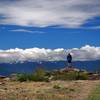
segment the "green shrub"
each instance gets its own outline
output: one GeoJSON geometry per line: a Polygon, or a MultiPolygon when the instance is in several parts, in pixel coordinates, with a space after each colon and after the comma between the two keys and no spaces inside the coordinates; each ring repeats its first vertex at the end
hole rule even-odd
{"type": "Polygon", "coordinates": [[[86,73],[81,72],[69,71],[71,72],[66,72],[58,73],[58,72],[52,75],[55,77],[52,79],[57,80],[87,80],[88,78],[88,74],[86,73]]]}
{"type": "Polygon", "coordinates": [[[46,71],[42,68],[37,68],[35,72],[32,74],[24,74],[26,73],[22,74],[18,74],[17,77],[17,81],[23,82],[24,81],[37,81],[35,82],[40,81],[44,81],[49,82],[50,77],[53,76],[52,79],[55,80],[87,80],[88,78],[88,74],[84,72],[78,72],[74,71],[64,72],[56,71],[58,72],[48,72],[46,71]]]}
{"type": "Polygon", "coordinates": [[[79,80],[88,80],[89,78],[88,79],[88,74],[86,73],[79,73],[78,77],[76,78],[79,80]]]}
{"type": "Polygon", "coordinates": [[[61,87],[61,86],[57,84],[52,87],[55,89],[60,89],[61,87]]]}
{"type": "Polygon", "coordinates": [[[76,90],[72,88],[68,90],[74,92],[76,90]]]}
{"type": "Polygon", "coordinates": [[[24,74],[26,73],[22,74],[17,74],[17,81],[23,82],[26,81],[48,81],[49,77],[45,75],[47,74],[46,73],[44,69],[40,68],[36,70],[35,73],[31,74],[24,74]]]}
{"type": "Polygon", "coordinates": [[[76,80],[77,78],[77,72],[64,72],[62,73],[56,73],[54,76],[54,80],[76,80]]]}
{"type": "Polygon", "coordinates": [[[17,74],[17,78],[16,76],[17,79],[15,80],[22,82],[27,80],[26,75],[27,74],[17,74]]]}

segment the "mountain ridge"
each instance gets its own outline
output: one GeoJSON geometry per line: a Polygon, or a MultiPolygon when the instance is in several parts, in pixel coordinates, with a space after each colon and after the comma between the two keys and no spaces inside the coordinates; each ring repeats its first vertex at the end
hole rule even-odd
{"type": "MultiPolygon", "coordinates": [[[[51,71],[49,70],[61,69],[67,67],[67,62],[65,61],[42,61],[38,62],[40,61],[35,62],[31,62],[25,61],[27,62],[19,63],[0,63],[0,75],[4,75],[7,76],[14,73],[32,73],[37,69],[35,68],[42,67],[45,69],[51,71]]],[[[72,64],[72,66],[79,69],[83,69],[89,71],[96,71],[94,70],[100,69],[100,60],[96,60],[94,61],[74,61],[72,64]]]]}

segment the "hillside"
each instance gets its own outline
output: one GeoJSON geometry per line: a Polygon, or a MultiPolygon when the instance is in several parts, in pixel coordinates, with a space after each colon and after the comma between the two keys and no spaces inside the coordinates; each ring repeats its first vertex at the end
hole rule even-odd
{"type": "MultiPolygon", "coordinates": [[[[61,69],[62,68],[66,67],[67,65],[66,61],[60,61],[48,62],[50,61],[46,62],[42,61],[43,62],[27,62],[19,63],[15,63],[9,64],[11,63],[1,63],[0,66],[0,75],[4,75],[5,76],[9,75],[13,73],[31,73],[38,67],[43,67],[47,70],[61,69]]],[[[75,68],[84,69],[88,71],[95,71],[96,69],[100,69],[100,60],[95,60],[97,61],[81,61],[73,62],[73,65],[75,68]]]]}
{"type": "Polygon", "coordinates": [[[13,82],[9,81],[5,82],[0,82],[0,100],[88,100],[86,99],[91,92],[95,87],[98,84],[100,84],[100,80],[92,81],[82,81],[78,80],[80,81],[60,81],[44,82],[21,82],[23,83],[17,82],[13,82]]]}

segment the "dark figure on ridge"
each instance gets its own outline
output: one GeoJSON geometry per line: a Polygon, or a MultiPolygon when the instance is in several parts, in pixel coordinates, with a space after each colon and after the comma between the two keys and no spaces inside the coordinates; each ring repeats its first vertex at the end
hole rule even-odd
{"type": "Polygon", "coordinates": [[[70,53],[67,55],[67,57],[68,67],[71,67],[72,59],[72,57],[70,53]]]}

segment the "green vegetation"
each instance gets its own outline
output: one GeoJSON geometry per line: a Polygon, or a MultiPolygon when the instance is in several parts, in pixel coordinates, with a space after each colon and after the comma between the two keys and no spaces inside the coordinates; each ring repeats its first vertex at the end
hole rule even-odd
{"type": "Polygon", "coordinates": [[[44,69],[40,68],[36,70],[35,73],[31,74],[24,74],[26,73],[22,74],[17,74],[17,81],[23,82],[24,81],[48,81],[48,76],[46,75],[46,71],[44,69]]]}
{"type": "Polygon", "coordinates": [[[56,84],[52,87],[55,89],[60,89],[62,87],[58,84],[56,84]]]}
{"type": "Polygon", "coordinates": [[[57,80],[87,80],[88,78],[88,77],[87,73],[81,72],[69,71],[71,72],[66,72],[60,73],[58,72],[53,74],[54,78],[52,79],[57,80]]]}
{"type": "Polygon", "coordinates": [[[100,84],[98,85],[97,85],[94,91],[88,96],[87,100],[100,100],[100,84]]]}
{"type": "Polygon", "coordinates": [[[24,74],[26,73],[22,74],[17,74],[15,81],[16,80],[21,82],[26,81],[46,81],[47,82],[51,80],[85,80],[89,79],[88,76],[89,75],[85,72],[73,71],[67,71],[69,72],[62,71],[62,73],[59,69],[59,71],[55,71],[54,73],[54,71],[48,72],[44,69],[43,68],[39,68],[32,74],[24,74]]]}
{"type": "Polygon", "coordinates": [[[77,74],[78,74],[76,77],[76,79],[81,80],[88,80],[89,78],[87,73],[81,72],[82,73],[78,72],[77,74]]]}
{"type": "Polygon", "coordinates": [[[15,100],[15,97],[14,96],[10,96],[9,95],[8,100],[15,100]]]}

